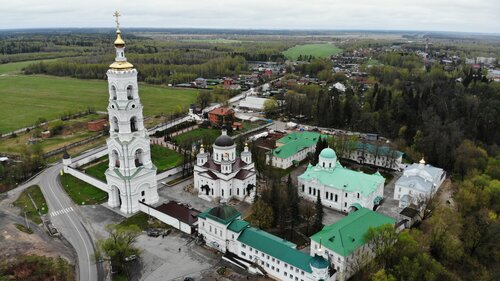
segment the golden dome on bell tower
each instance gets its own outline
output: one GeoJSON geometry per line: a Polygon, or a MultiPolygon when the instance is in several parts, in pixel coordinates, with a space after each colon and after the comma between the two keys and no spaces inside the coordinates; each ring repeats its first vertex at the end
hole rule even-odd
{"type": "Polygon", "coordinates": [[[116,33],[116,38],[114,42],[115,50],[116,48],[116,53],[115,62],[113,62],[110,66],[110,68],[118,70],[129,69],[133,68],[133,65],[131,63],[127,62],[127,60],[124,53],[125,45],[125,41],[122,39],[121,34],[119,20],[118,21],[119,16],[121,16],[117,10],[113,15],[116,19],[115,21],[117,26],[116,33]]]}

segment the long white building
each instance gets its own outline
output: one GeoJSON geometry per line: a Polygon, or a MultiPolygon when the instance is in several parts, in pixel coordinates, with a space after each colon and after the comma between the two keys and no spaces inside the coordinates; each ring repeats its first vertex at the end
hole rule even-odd
{"type": "Polygon", "coordinates": [[[266,274],[271,277],[278,280],[303,281],[335,281],[335,271],[329,265],[328,260],[317,254],[309,255],[297,249],[295,244],[256,228],[250,227],[248,222],[241,219],[241,214],[232,207],[225,205],[220,206],[210,209],[198,215],[198,225],[199,233],[204,239],[207,245],[224,253],[224,258],[253,273],[266,274]]]}
{"type": "Polygon", "coordinates": [[[248,202],[252,202],[255,195],[256,175],[251,153],[246,145],[240,156],[237,156],[236,145],[231,137],[228,136],[224,128],[221,135],[214,141],[212,155],[209,155],[202,146],[197,156],[197,161],[194,170],[194,187],[198,192],[199,197],[208,201],[217,200],[225,202],[232,198],[248,202]]]}

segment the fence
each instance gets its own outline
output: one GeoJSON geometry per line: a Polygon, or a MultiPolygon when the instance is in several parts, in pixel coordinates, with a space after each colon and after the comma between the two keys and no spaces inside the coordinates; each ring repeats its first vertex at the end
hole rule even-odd
{"type": "Polygon", "coordinates": [[[43,155],[44,158],[47,158],[52,156],[63,152],[68,149],[76,147],[81,145],[86,144],[95,140],[105,135],[105,134],[106,133],[102,132],[96,135],[79,141],[54,150],[48,152],[43,155]]]}

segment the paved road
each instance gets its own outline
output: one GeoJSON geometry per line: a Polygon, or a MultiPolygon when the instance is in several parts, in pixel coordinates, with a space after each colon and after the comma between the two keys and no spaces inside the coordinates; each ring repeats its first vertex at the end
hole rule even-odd
{"type": "Polygon", "coordinates": [[[59,182],[58,175],[62,168],[62,164],[57,164],[49,168],[39,175],[39,185],[46,200],[50,211],[50,219],[59,232],[71,243],[77,253],[78,259],[79,280],[83,281],[87,280],[91,281],[95,280],[99,280],[98,273],[98,266],[92,261],[91,257],[95,252],[94,245],[92,237],[83,221],[83,219],[78,212],[78,208],[71,200],[65,192],[59,182]]]}

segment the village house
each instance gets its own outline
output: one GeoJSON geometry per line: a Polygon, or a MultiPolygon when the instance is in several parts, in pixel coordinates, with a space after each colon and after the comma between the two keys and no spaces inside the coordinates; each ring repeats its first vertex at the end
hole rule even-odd
{"type": "Polygon", "coordinates": [[[211,126],[217,127],[219,128],[225,125],[228,127],[232,126],[233,123],[235,119],[235,112],[231,109],[230,108],[218,107],[208,112],[208,118],[210,122],[211,126]]]}

